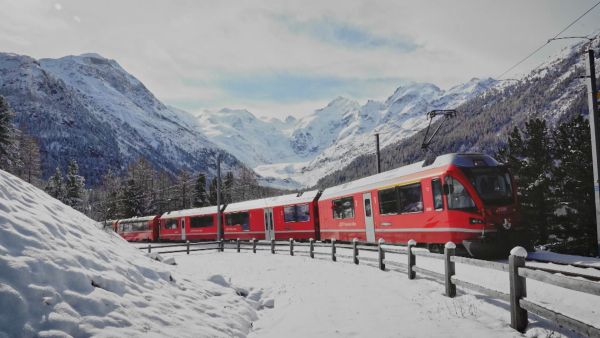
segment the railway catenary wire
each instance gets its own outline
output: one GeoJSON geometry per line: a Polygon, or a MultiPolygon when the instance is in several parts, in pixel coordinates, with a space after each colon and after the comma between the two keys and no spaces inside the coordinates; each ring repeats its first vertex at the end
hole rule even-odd
{"type": "Polygon", "coordinates": [[[570,23],[558,33],[548,40],[545,43],[534,50],[529,54],[523,58],[496,77],[496,79],[501,79],[507,74],[514,69],[523,63],[537,53],[545,47],[554,39],[558,37],[586,15],[599,5],[600,5],[600,1],[599,1],[577,18],[570,23]]]}

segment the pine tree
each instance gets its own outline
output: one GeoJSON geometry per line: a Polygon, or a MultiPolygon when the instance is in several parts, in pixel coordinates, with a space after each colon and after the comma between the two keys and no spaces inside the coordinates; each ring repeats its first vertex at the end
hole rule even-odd
{"type": "Polygon", "coordinates": [[[211,183],[209,189],[209,201],[210,205],[217,205],[217,179],[215,176],[211,181],[211,183]]]}
{"type": "Polygon", "coordinates": [[[206,188],[206,177],[204,174],[200,173],[197,178],[194,188],[193,207],[202,207],[209,206],[207,193],[206,188]]]}
{"type": "Polygon", "coordinates": [[[223,181],[222,190],[222,197],[223,199],[222,203],[224,204],[228,204],[232,202],[233,190],[234,192],[235,179],[233,174],[234,173],[230,171],[228,172],[227,172],[223,181]]]}
{"type": "Polygon", "coordinates": [[[0,169],[5,170],[14,174],[18,175],[23,166],[22,162],[20,161],[19,150],[19,141],[20,131],[12,125],[12,119],[14,114],[11,110],[6,100],[0,95],[0,169]]]}
{"type": "Polygon", "coordinates": [[[554,197],[557,202],[555,215],[557,227],[553,232],[568,253],[594,255],[596,250],[595,202],[594,197],[593,174],[589,122],[580,116],[578,116],[572,120],[559,126],[554,134],[556,165],[553,171],[554,197]]]}
{"type": "Polygon", "coordinates": [[[191,178],[190,173],[183,169],[177,177],[177,190],[178,198],[180,202],[180,208],[185,209],[189,208],[191,204],[191,197],[193,193],[192,189],[191,178]]]}
{"type": "Polygon", "coordinates": [[[69,163],[65,180],[65,204],[66,204],[78,210],[83,210],[83,203],[85,179],[79,175],[79,170],[77,162],[75,160],[71,160],[69,163]]]}
{"type": "Polygon", "coordinates": [[[35,183],[39,181],[41,174],[41,164],[39,147],[37,141],[32,137],[22,132],[19,139],[19,155],[20,163],[22,163],[18,176],[30,183],[35,183]]]}
{"type": "Polygon", "coordinates": [[[12,113],[7,102],[4,97],[0,96],[0,156],[2,157],[6,156],[8,153],[7,147],[12,143],[12,131],[13,127],[11,122],[13,114],[12,113]]]}
{"type": "Polygon", "coordinates": [[[499,151],[497,157],[508,164],[514,174],[518,190],[519,199],[521,203],[523,221],[527,223],[531,238],[535,243],[544,244],[548,241],[554,208],[554,202],[551,198],[551,175],[553,162],[551,141],[545,121],[538,119],[534,119],[527,122],[523,134],[516,127],[510,135],[507,146],[499,151]]]}
{"type": "Polygon", "coordinates": [[[61,171],[59,167],[57,167],[53,176],[51,176],[45,189],[48,194],[53,197],[61,201],[63,201],[65,197],[65,190],[64,183],[61,171]]]}
{"type": "Polygon", "coordinates": [[[101,216],[103,220],[115,219],[121,216],[120,200],[122,185],[121,180],[110,168],[107,173],[103,176],[102,181],[103,199],[101,216]]]}

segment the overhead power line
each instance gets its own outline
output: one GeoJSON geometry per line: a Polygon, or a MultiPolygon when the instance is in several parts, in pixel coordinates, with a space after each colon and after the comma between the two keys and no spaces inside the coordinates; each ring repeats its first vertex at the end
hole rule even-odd
{"type": "Polygon", "coordinates": [[[499,75],[496,79],[500,79],[508,73],[523,63],[549,44],[552,40],[556,38],[566,31],[576,23],[600,4],[600,1],[599,1],[576,19],[570,23],[553,37],[548,40],[542,45],[533,51],[525,57],[499,75]]]}

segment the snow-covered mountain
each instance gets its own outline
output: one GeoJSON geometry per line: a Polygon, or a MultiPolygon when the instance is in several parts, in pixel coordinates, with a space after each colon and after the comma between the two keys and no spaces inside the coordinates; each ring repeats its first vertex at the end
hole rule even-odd
{"type": "MultiPolygon", "coordinates": [[[[459,113],[456,117],[446,122],[440,135],[433,144],[432,152],[439,154],[455,152],[482,152],[492,155],[505,144],[515,127],[522,129],[530,119],[544,119],[550,129],[577,116],[588,114],[586,80],[580,77],[586,73],[587,50],[591,48],[597,50],[600,46],[600,39],[594,39],[590,46],[588,41],[575,43],[562,49],[559,53],[550,56],[537,67],[520,75],[511,75],[513,79],[499,82],[483,94],[472,98],[461,94],[461,87],[446,92],[443,98],[433,103],[439,104],[445,99],[456,100],[464,103],[443,103],[449,106],[457,106],[459,113]]],[[[401,138],[390,145],[386,134],[382,134],[382,141],[389,146],[381,151],[383,170],[388,170],[424,159],[421,144],[424,136],[420,133],[409,137],[401,138]]],[[[360,156],[319,180],[319,188],[335,185],[372,174],[376,170],[372,156],[360,156]]],[[[463,88],[477,88],[476,81],[472,81],[463,88]]],[[[596,69],[596,75],[600,77],[600,69],[596,69]]],[[[596,55],[596,64],[600,59],[600,55],[596,55]]]]}
{"type": "MultiPolygon", "coordinates": [[[[97,54],[86,54],[55,59],[36,60],[28,56],[0,53],[0,95],[5,96],[15,113],[18,126],[38,139],[41,147],[43,170],[46,177],[58,166],[65,168],[68,161],[73,158],[78,161],[81,173],[94,183],[109,168],[122,169],[131,161],[143,156],[156,167],[175,174],[180,169],[212,171],[212,159],[220,149],[199,132],[196,119],[185,112],[167,107],[156,98],[142,83],[123,69],[116,61],[107,59],[97,54]]],[[[238,163],[236,159],[227,154],[225,164],[232,165],[238,163]]]]}
{"type": "Polygon", "coordinates": [[[346,165],[358,156],[374,151],[374,133],[380,133],[382,147],[412,135],[427,124],[425,113],[431,110],[456,107],[492,87],[497,82],[492,79],[473,79],[468,82],[445,91],[432,84],[427,83],[405,82],[384,102],[369,100],[363,105],[357,102],[343,97],[339,97],[330,102],[327,106],[299,119],[289,117],[284,120],[272,119],[268,121],[256,117],[248,111],[224,109],[216,112],[205,111],[198,115],[202,132],[210,137],[213,142],[230,152],[250,166],[260,175],[285,180],[290,187],[314,185],[318,179],[346,165]]]}

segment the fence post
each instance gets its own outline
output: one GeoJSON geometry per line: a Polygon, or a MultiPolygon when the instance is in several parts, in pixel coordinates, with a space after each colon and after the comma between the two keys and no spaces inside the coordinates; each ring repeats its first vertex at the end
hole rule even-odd
{"type": "Polygon", "coordinates": [[[256,238],[254,238],[252,239],[253,245],[253,253],[256,253],[256,248],[257,242],[256,238]]]}
{"type": "Polygon", "coordinates": [[[188,239],[186,242],[186,252],[189,256],[190,250],[190,242],[188,239]]]}
{"type": "Polygon", "coordinates": [[[456,285],[452,283],[452,278],[455,274],[455,264],[451,259],[455,254],[456,245],[450,241],[445,244],[444,252],[445,266],[445,286],[446,296],[452,298],[456,297],[456,285]]]}
{"type": "Polygon", "coordinates": [[[151,253],[151,243],[149,243],[148,246],[148,253],[151,253]]]}
{"type": "Polygon", "coordinates": [[[384,264],[385,256],[385,252],[382,246],[385,242],[383,238],[380,238],[378,241],[378,262],[379,268],[380,270],[385,271],[385,262],[384,264]]]}
{"type": "Polygon", "coordinates": [[[271,253],[274,254],[275,254],[275,240],[273,239],[271,239],[271,253]]]}
{"type": "Polygon", "coordinates": [[[291,238],[289,239],[290,249],[290,255],[293,256],[294,254],[294,243],[293,245],[294,241],[293,238],[291,238]]]}
{"type": "Polygon", "coordinates": [[[309,240],[309,253],[311,258],[314,258],[314,240],[315,239],[311,238],[309,240]]]}
{"type": "Polygon", "coordinates": [[[358,240],[357,238],[353,238],[352,244],[353,246],[353,260],[354,264],[358,265],[359,264],[358,253],[359,255],[358,248],[358,240]]]}
{"type": "Polygon", "coordinates": [[[219,246],[220,251],[223,252],[224,252],[224,239],[220,239],[219,246]]]}
{"type": "Polygon", "coordinates": [[[413,279],[416,277],[416,273],[412,270],[416,262],[416,258],[412,251],[412,248],[417,244],[415,240],[412,239],[408,241],[408,264],[407,268],[408,274],[408,279],[413,279]]]}
{"type": "Polygon", "coordinates": [[[331,246],[332,244],[331,251],[331,256],[333,262],[337,261],[336,252],[336,240],[337,239],[333,238],[331,240],[331,246]]]}
{"type": "Polygon", "coordinates": [[[528,312],[520,306],[520,299],[527,297],[526,286],[526,279],[518,275],[518,269],[525,266],[525,259],[527,256],[527,251],[522,247],[517,246],[511,250],[509,258],[509,269],[510,291],[511,324],[512,328],[520,332],[525,332],[528,322],[528,312]]]}
{"type": "Polygon", "coordinates": [[[238,253],[240,253],[240,238],[237,238],[236,241],[236,248],[238,253]]]}

